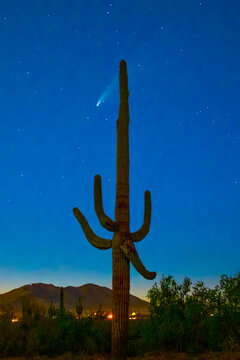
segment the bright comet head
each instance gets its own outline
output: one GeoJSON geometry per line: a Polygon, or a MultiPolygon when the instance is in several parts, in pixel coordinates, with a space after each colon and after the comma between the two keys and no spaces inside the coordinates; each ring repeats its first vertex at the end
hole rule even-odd
{"type": "Polygon", "coordinates": [[[99,99],[96,105],[97,108],[101,103],[101,99],[99,99]]]}

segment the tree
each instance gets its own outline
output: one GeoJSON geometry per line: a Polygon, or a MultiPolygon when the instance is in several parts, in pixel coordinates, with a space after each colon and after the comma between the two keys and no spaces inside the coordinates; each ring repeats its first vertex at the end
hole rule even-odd
{"type": "Polygon", "coordinates": [[[236,275],[232,276],[222,275],[220,281],[220,288],[224,293],[224,297],[225,301],[227,304],[231,304],[233,309],[235,311],[239,310],[240,306],[240,273],[239,271],[236,275]]]}
{"type": "Polygon", "coordinates": [[[186,303],[188,299],[190,290],[191,282],[189,278],[185,277],[182,284],[178,285],[175,279],[171,276],[162,275],[159,281],[159,284],[155,283],[153,287],[149,290],[147,295],[150,300],[150,309],[152,321],[152,328],[153,328],[151,341],[154,343],[154,346],[164,349],[168,349],[183,350],[184,344],[184,314],[186,303]]]}

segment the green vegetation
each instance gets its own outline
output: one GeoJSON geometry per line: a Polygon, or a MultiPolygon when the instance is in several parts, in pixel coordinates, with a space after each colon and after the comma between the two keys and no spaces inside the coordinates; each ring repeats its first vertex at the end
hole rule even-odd
{"type": "MultiPolygon", "coordinates": [[[[193,355],[209,352],[216,354],[220,352],[240,352],[240,273],[233,276],[222,275],[219,285],[212,289],[206,288],[203,282],[199,282],[193,286],[188,277],[179,285],[172,276],[162,276],[158,284],[154,285],[148,292],[150,303],[151,318],[144,320],[132,320],[129,327],[128,356],[138,356],[157,351],[174,353],[178,352],[193,355]]],[[[32,299],[28,297],[22,297],[22,318],[17,322],[12,322],[14,315],[10,306],[6,305],[1,309],[0,328],[0,357],[20,356],[25,357],[40,355],[52,357],[68,353],[73,355],[90,354],[111,354],[111,321],[101,316],[81,318],[81,298],[76,306],[76,312],[77,318],[71,313],[65,310],[57,309],[51,304],[47,312],[32,299]]]]}
{"type": "Polygon", "coordinates": [[[220,283],[213,289],[206,288],[203,282],[199,282],[192,287],[192,282],[187,276],[179,286],[172,276],[164,277],[163,275],[158,284],[155,284],[148,293],[151,305],[151,321],[149,342],[151,340],[151,348],[184,351],[194,354],[208,350],[215,351],[240,351],[240,272],[234,276],[221,276],[220,283]]]}
{"type": "Polygon", "coordinates": [[[111,331],[111,322],[98,320],[90,318],[85,318],[78,320],[69,312],[63,312],[59,309],[56,310],[56,316],[52,317],[42,315],[41,309],[33,308],[17,322],[13,323],[11,317],[2,316],[0,322],[0,353],[2,357],[17,356],[22,356],[27,357],[39,355],[56,356],[70,352],[71,354],[82,353],[90,354],[97,353],[110,353],[111,331]]]}

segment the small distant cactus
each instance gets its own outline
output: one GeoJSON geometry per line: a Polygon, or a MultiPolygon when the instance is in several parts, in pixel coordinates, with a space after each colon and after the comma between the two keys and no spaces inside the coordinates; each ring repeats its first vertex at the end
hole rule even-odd
{"type": "Polygon", "coordinates": [[[115,221],[109,218],[104,212],[102,200],[101,179],[100,175],[96,175],[94,179],[94,197],[95,211],[102,226],[108,230],[114,233],[112,240],[107,240],[99,237],[93,232],[84,216],[77,207],[73,209],[74,214],[82,227],[86,237],[91,244],[99,249],[108,249],[112,248],[112,269],[113,309],[112,332],[112,358],[116,360],[125,360],[127,357],[127,348],[128,326],[129,300],[130,276],[129,262],[131,262],[137,271],[146,279],[155,279],[156,272],[148,272],[141,261],[135,248],[134,243],[143,239],[147,234],[150,228],[151,212],[151,199],[149,190],[145,192],[145,202],[144,219],[142,227],[134,233],[130,233],[129,186],[129,126],[128,83],[126,62],[123,59],[120,63],[120,72],[119,76],[120,90],[120,101],[119,116],[117,122],[117,172],[116,191],[115,214],[115,221]]]}
{"type": "Polygon", "coordinates": [[[77,316],[78,319],[80,319],[83,311],[82,300],[81,302],[81,297],[78,298],[78,302],[75,306],[75,309],[77,316]]]}
{"type": "Polygon", "coordinates": [[[65,309],[64,308],[64,290],[62,286],[60,289],[60,312],[63,313],[65,309]]]}
{"type": "Polygon", "coordinates": [[[53,318],[55,317],[57,312],[55,306],[53,305],[53,301],[51,301],[50,306],[48,310],[48,316],[49,318],[53,318]]]}

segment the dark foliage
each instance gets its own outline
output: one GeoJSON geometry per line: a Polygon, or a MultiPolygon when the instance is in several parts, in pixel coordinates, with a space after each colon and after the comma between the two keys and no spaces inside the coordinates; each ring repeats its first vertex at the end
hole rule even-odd
{"type": "MultiPolygon", "coordinates": [[[[234,276],[222,276],[219,285],[212,289],[205,287],[202,281],[193,286],[189,278],[185,278],[182,284],[178,284],[172,276],[162,276],[158,284],[154,285],[149,291],[151,319],[130,321],[128,345],[128,355],[142,355],[147,352],[158,350],[169,351],[182,351],[195,354],[207,351],[240,351],[240,272],[234,276]]],[[[111,353],[111,322],[103,316],[99,316],[77,319],[69,312],[56,309],[51,305],[47,313],[32,299],[24,297],[22,300],[23,314],[22,318],[16,323],[12,323],[13,313],[11,306],[5,306],[1,308],[0,329],[0,353],[2,357],[15,356],[23,356],[27,358],[36,355],[44,355],[52,357],[69,352],[73,354],[111,353]]],[[[79,308],[78,318],[82,314],[79,308]]]]}
{"type": "MultiPolygon", "coordinates": [[[[55,314],[53,317],[51,312],[50,316],[43,315],[39,308],[36,306],[31,311],[27,311],[18,322],[12,323],[12,317],[2,316],[0,322],[0,356],[4,357],[15,356],[23,356],[27,358],[32,356],[39,355],[55,356],[69,352],[73,354],[82,353],[90,354],[95,353],[110,353],[111,339],[111,322],[98,320],[90,318],[85,318],[78,320],[68,311],[55,310],[55,314]]],[[[31,305],[35,304],[31,299],[31,305]]]]}
{"type": "Polygon", "coordinates": [[[148,293],[150,301],[152,328],[152,332],[151,339],[154,349],[175,350],[185,351],[194,354],[208,350],[213,351],[227,351],[240,350],[240,272],[234,276],[229,277],[225,275],[221,276],[220,284],[213,289],[206,288],[203,282],[198,282],[195,286],[191,287],[191,280],[186,277],[180,286],[171,276],[160,278],[159,285],[156,283],[148,293]]]}

